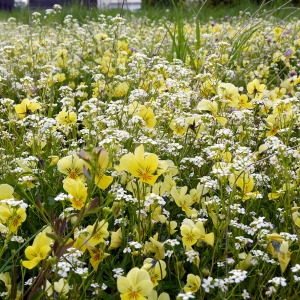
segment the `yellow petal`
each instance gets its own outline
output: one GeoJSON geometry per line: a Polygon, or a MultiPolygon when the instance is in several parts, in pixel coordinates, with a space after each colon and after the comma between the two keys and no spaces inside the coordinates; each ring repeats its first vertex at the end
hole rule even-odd
{"type": "Polygon", "coordinates": [[[227,122],[227,119],[225,117],[217,116],[216,117],[217,121],[223,126],[225,126],[227,122]]]}
{"type": "Polygon", "coordinates": [[[120,227],[116,232],[112,232],[111,235],[111,241],[110,245],[108,249],[111,250],[118,248],[119,248],[122,242],[122,230],[120,227]]]}
{"type": "Polygon", "coordinates": [[[50,246],[51,240],[47,235],[46,237],[46,232],[42,232],[38,234],[35,239],[33,243],[33,248],[34,246],[37,250],[38,249],[46,245],[50,246]]]}
{"type": "Polygon", "coordinates": [[[139,146],[135,149],[134,156],[136,161],[142,169],[143,167],[144,169],[144,147],[145,146],[141,145],[139,146]]]}
{"type": "Polygon", "coordinates": [[[211,233],[207,234],[205,236],[201,237],[201,241],[202,240],[208,244],[212,246],[214,245],[214,233],[211,233]]]}
{"type": "Polygon", "coordinates": [[[31,112],[35,112],[36,110],[41,108],[41,105],[38,103],[34,102],[30,102],[29,106],[28,104],[28,108],[31,112]]]}
{"type": "Polygon", "coordinates": [[[216,113],[217,111],[217,103],[213,102],[214,101],[207,100],[203,99],[205,100],[202,100],[198,103],[197,108],[198,110],[203,111],[201,110],[208,111],[216,113]]]}
{"type": "Polygon", "coordinates": [[[283,241],[280,247],[280,249],[278,255],[278,260],[280,264],[281,271],[284,272],[286,269],[290,261],[290,258],[291,254],[288,250],[288,242],[284,241],[283,241]]]}
{"type": "Polygon", "coordinates": [[[22,265],[26,268],[28,269],[32,269],[32,268],[36,267],[41,260],[40,257],[35,257],[34,259],[27,261],[22,261],[22,265]]]}
{"type": "Polygon", "coordinates": [[[242,270],[246,270],[248,268],[252,265],[252,257],[251,253],[248,253],[248,256],[245,252],[244,254],[246,254],[246,257],[241,261],[237,264],[236,269],[242,270]]]}
{"type": "Polygon", "coordinates": [[[53,166],[57,164],[59,160],[59,157],[57,156],[49,156],[47,157],[51,159],[50,165],[48,166],[53,166]]]}
{"type": "Polygon", "coordinates": [[[101,174],[100,177],[97,173],[95,176],[95,183],[100,189],[104,190],[112,183],[113,179],[113,177],[112,176],[108,176],[104,174],[101,174]]]}
{"type": "Polygon", "coordinates": [[[145,168],[148,173],[154,173],[156,170],[158,166],[158,156],[156,154],[150,153],[150,155],[149,153],[145,159],[145,168]]]}
{"type": "Polygon", "coordinates": [[[14,188],[8,184],[0,184],[0,200],[15,198],[13,197],[14,189],[14,188]]]}
{"type": "Polygon", "coordinates": [[[104,149],[101,149],[98,153],[98,164],[100,171],[107,169],[107,168],[109,165],[109,156],[108,152],[104,149]]]}
{"type": "Polygon", "coordinates": [[[5,223],[6,223],[8,219],[12,216],[12,214],[8,207],[3,205],[2,206],[0,202],[0,222],[5,223]]]}
{"type": "Polygon", "coordinates": [[[123,294],[124,294],[130,291],[129,289],[131,286],[129,281],[126,277],[122,276],[117,279],[117,287],[120,293],[123,294]]]}
{"type": "Polygon", "coordinates": [[[9,272],[4,272],[6,273],[0,273],[0,280],[3,281],[8,291],[10,291],[11,287],[11,278],[9,272]]]}
{"type": "Polygon", "coordinates": [[[63,294],[67,294],[69,291],[69,285],[67,281],[65,279],[61,278],[58,282],[54,282],[54,290],[59,293],[63,294]]]}
{"type": "Polygon", "coordinates": [[[119,171],[117,172],[124,171],[130,172],[133,176],[137,177],[139,173],[137,173],[137,171],[140,167],[140,166],[135,159],[135,155],[132,153],[128,153],[121,157],[120,162],[120,164],[117,170],[119,171]],[[133,175],[132,173],[133,171],[134,173],[133,175]]]}

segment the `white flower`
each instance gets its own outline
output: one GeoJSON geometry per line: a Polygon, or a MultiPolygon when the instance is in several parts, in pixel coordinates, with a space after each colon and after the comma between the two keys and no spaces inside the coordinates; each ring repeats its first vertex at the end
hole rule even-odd
{"type": "Polygon", "coordinates": [[[198,257],[199,257],[199,253],[196,251],[194,251],[193,249],[185,253],[186,254],[188,258],[187,257],[187,261],[191,263],[198,257]]]}
{"type": "Polygon", "coordinates": [[[88,275],[88,269],[87,267],[81,268],[82,267],[78,267],[73,271],[76,273],[80,275],[84,275],[82,276],[84,277],[88,275]]]}
{"type": "Polygon", "coordinates": [[[242,299],[249,299],[250,297],[249,293],[244,289],[242,294],[240,295],[244,298],[242,299]]]}
{"type": "Polygon", "coordinates": [[[295,281],[299,282],[300,280],[300,276],[297,276],[295,275],[293,276],[295,281]]]}
{"type": "Polygon", "coordinates": [[[286,280],[285,278],[281,277],[275,277],[267,282],[272,283],[273,283],[273,284],[281,286],[285,286],[287,285],[286,280]]]}
{"type": "Polygon", "coordinates": [[[25,283],[24,281],[24,285],[32,285],[32,284],[35,279],[35,277],[28,279],[25,283]]]}
{"type": "Polygon", "coordinates": [[[291,268],[292,273],[293,272],[297,272],[300,271],[300,264],[296,264],[295,266],[291,268]]]}
{"type": "Polygon", "coordinates": [[[271,286],[270,286],[266,292],[265,294],[269,297],[273,296],[271,295],[277,292],[276,291],[275,287],[271,286]]]}
{"type": "Polygon", "coordinates": [[[221,292],[225,292],[229,289],[228,288],[226,284],[228,280],[219,279],[215,279],[214,286],[215,286],[221,289],[223,291],[221,292]]]}
{"type": "Polygon", "coordinates": [[[118,278],[122,276],[124,272],[125,271],[121,268],[116,268],[112,270],[114,272],[112,273],[116,273],[112,276],[115,278],[118,278]]]}
{"type": "Polygon", "coordinates": [[[195,298],[195,297],[192,292],[189,292],[185,293],[179,293],[177,297],[183,300],[186,300],[195,298]]]}
{"type": "Polygon", "coordinates": [[[180,243],[178,240],[174,239],[169,239],[164,242],[168,244],[170,244],[173,248],[175,245],[179,245],[180,243]]]}
{"type": "Polygon", "coordinates": [[[123,253],[131,253],[132,251],[130,247],[128,246],[124,248],[123,253]]]}
{"type": "Polygon", "coordinates": [[[228,273],[233,274],[233,275],[228,278],[228,281],[231,283],[237,283],[241,282],[245,280],[247,276],[247,271],[243,270],[237,270],[235,269],[231,271],[228,273]]]}
{"type": "Polygon", "coordinates": [[[214,287],[213,283],[212,285],[213,278],[209,276],[208,278],[204,278],[202,281],[202,285],[201,285],[207,293],[211,290],[209,289],[213,289],[214,287]]]}
{"type": "Polygon", "coordinates": [[[61,193],[55,197],[54,200],[57,201],[66,201],[64,200],[68,199],[68,195],[64,194],[65,193],[61,193]]]}
{"type": "Polygon", "coordinates": [[[232,258],[227,258],[227,264],[230,265],[234,264],[235,262],[236,261],[232,258]]]}
{"type": "Polygon", "coordinates": [[[11,239],[11,241],[14,241],[21,244],[21,243],[25,242],[24,241],[23,237],[19,236],[13,236],[11,239]]]}
{"type": "Polygon", "coordinates": [[[165,254],[165,256],[169,257],[170,258],[174,252],[173,250],[167,250],[165,254]]]}
{"type": "Polygon", "coordinates": [[[129,242],[130,247],[131,246],[134,246],[135,249],[139,249],[142,248],[142,245],[139,243],[135,241],[131,241],[133,242],[129,242]]]}

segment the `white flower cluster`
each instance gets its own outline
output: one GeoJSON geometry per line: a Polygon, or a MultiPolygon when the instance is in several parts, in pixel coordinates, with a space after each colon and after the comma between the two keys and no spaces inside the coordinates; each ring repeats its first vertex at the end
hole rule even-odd
{"type": "Polygon", "coordinates": [[[121,268],[115,268],[111,271],[115,274],[113,276],[114,278],[118,278],[122,276],[123,276],[124,272],[125,271],[121,268]]]}
{"type": "Polygon", "coordinates": [[[53,267],[52,271],[57,273],[60,277],[65,278],[69,277],[68,276],[69,271],[72,270],[73,272],[83,276],[83,277],[87,276],[88,270],[88,268],[84,267],[83,267],[85,263],[79,260],[78,258],[82,256],[82,252],[78,250],[75,248],[69,248],[66,253],[64,253],[57,264],[53,267]]]}

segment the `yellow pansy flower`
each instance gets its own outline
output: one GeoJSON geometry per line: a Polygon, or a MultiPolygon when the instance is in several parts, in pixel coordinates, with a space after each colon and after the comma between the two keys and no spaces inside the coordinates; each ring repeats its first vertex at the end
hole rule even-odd
{"type": "MultiPolygon", "coordinates": [[[[72,247],[77,249],[83,253],[86,251],[87,247],[87,239],[88,233],[85,231],[80,231],[77,227],[74,232],[74,242],[72,246],[72,247]]],[[[70,241],[71,243],[71,238],[70,241]]]]}
{"type": "Polygon", "coordinates": [[[6,273],[0,273],[0,279],[3,283],[4,282],[6,289],[9,295],[10,293],[12,284],[11,279],[10,273],[8,272],[4,272],[6,273]]]}
{"type": "Polygon", "coordinates": [[[255,198],[259,193],[258,191],[252,192],[253,188],[254,188],[255,184],[254,178],[249,173],[245,172],[241,175],[237,172],[236,174],[232,174],[229,178],[229,183],[231,188],[234,188],[234,186],[238,187],[241,194],[242,195],[237,197],[241,198],[244,202],[246,200],[255,198]]]}
{"type": "Polygon", "coordinates": [[[278,260],[280,264],[281,271],[284,272],[286,269],[290,261],[291,256],[291,252],[288,250],[289,246],[287,241],[283,241],[280,246],[278,256],[278,260]]]}
{"type": "Polygon", "coordinates": [[[148,272],[142,269],[135,267],[129,271],[126,277],[122,276],[117,279],[117,287],[120,293],[121,300],[146,300],[146,298],[151,292],[153,288],[153,284],[151,280],[150,276],[148,272]]]}
{"type": "Polygon", "coordinates": [[[148,259],[145,259],[143,264],[142,269],[146,270],[149,274],[154,287],[158,285],[158,281],[163,279],[166,275],[166,264],[163,260],[159,260],[150,258],[146,258],[148,259]]]}
{"type": "Polygon", "coordinates": [[[25,255],[28,260],[26,261],[22,261],[22,265],[27,269],[31,269],[38,265],[39,262],[47,258],[51,249],[51,239],[45,234],[51,232],[51,230],[48,226],[47,228],[38,234],[35,238],[33,242],[32,246],[28,246],[25,250],[25,255]]]}
{"type": "Polygon", "coordinates": [[[144,106],[146,105],[141,105],[136,102],[134,102],[128,106],[129,112],[129,114],[133,114],[132,115],[141,117],[144,121],[147,127],[150,128],[154,128],[156,124],[156,121],[154,113],[152,109],[152,108],[144,106]]]}
{"type": "Polygon", "coordinates": [[[267,237],[269,242],[268,244],[267,251],[274,257],[272,258],[277,258],[280,264],[281,271],[284,272],[286,269],[291,257],[291,252],[288,250],[289,246],[288,242],[283,239],[279,234],[275,233],[271,234],[268,234],[267,237]]]}
{"type": "Polygon", "coordinates": [[[66,109],[62,109],[64,110],[60,111],[56,118],[56,120],[59,125],[63,125],[68,126],[76,124],[77,118],[77,114],[74,112],[66,111],[66,109]]]}
{"type": "Polygon", "coordinates": [[[165,249],[164,244],[158,241],[158,234],[157,232],[154,236],[149,238],[150,242],[146,242],[145,245],[145,252],[147,253],[152,252],[150,253],[155,253],[155,258],[158,259],[164,259],[165,255],[165,249]]]}
{"type": "Polygon", "coordinates": [[[238,88],[233,85],[234,84],[228,83],[220,83],[217,88],[217,92],[220,98],[221,102],[230,107],[237,107],[239,103],[239,95],[238,88]]]}
{"type": "Polygon", "coordinates": [[[173,130],[173,133],[175,133],[180,136],[187,132],[189,126],[190,125],[185,122],[185,119],[178,117],[176,119],[172,119],[171,123],[170,121],[169,127],[173,130]]]}
{"type": "Polygon", "coordinates": [[[61,295],[67,295],[67,292],[68,294],[70,288],[68,283],[66,279],[62,278],[59,281],[55,282],[54,283],[54,290],[61,295]]]}
{"type": "Polygon", "coordinates": [[[54,75],[53,78],[55,82],[61,82],[65,81],[66,77],[64,73],[58,73],[54,75]]]}
{"type": "Polygon", "coordinates": [[[214,234],[213,232],[206,234],[205,228],[204,227],[204,223],[200,221],[198,221],[195,225],[200,231],[200,235],[199,239],[204,242],[212,246],[214,245],[214,234]]]}
{"type": "Polygon", "coordinates": [[[89,251],[91,257],[89,261],[90,261],[91,265],[92,265],[94,270],[97,271],[100,262],[101,262],[107,257],[111,254],[109,254],[104,252],[104,250],[105,244],[104,247],[99,247],[101,248],[95,247],[88,247],[88,251],[89,251]]]}
{"type": "Polygon", "coordinates": [[[31,101],[27,98],[26,98],[19,104],[15,105],[15,110],[18,115],[19,118],[22,119],[36,111],[36,110],[41,108],[41,105],[38,103],[31,101]]]}
{"type": "Polygon", "coordinates": [[[260,83],[258,79],[254,79],[253,81],[247,84],[247,90],[250,98],[255,99],[262,99],[264,91],[266,90],[266,85],[264,84],[260,84],[260,83]]]}
{"type": "Polygon", "coordinates": [[[87,188],[82,181],[77,181],[71,178],[66,178],[64,181],[63,189],[72,196],[70,200],[72,204],[72,205],[75,209],[80,210],[85,205],[87,198],[87,188]]]}
{"type": "Polygon", "coordinates": [[[298,212],[299,206],[298,208],[295,204],[292,208],[292,218],[295,225],[299,228],[300,228],[300,215],[299,210],[298,212]]]}
{"type": "Polygon", "coordinates": [[[195,293],[196,292],[200,289],[201,281],[200,277],[196,275],[192,274],[188,274],[187,277],[187,282],[185,286],[184,285],[184,290],[186,293],[189,292],[195,293]]]}
{"type": "Polygon", "coordinates": [[[246,270],[248,268],[252,265],[252,254],[249,252],[248,254],[244,252],[239,254],[239,258],[243,260],[241,261],[236,265],[236,269],[242,270],[246,270]]]}
{"type": "Polygon", "coordinates": [[[104,241],[104,239],[108,237],[109,235],[109,233],[107,229],[108,227],[108,222],[104,220],[99,221],[101,222],[97,222],[93,225],[90,225],[86,227],[86,231],[90,234],[87,236],[87,240],[88,246],[94,246],[104,241]]]}
{"type": "Polygon", "coordinates": [[[239,101],[238,106],[239,106],[243,109],[251,109],[252,107],[252,103],[250,102],[248,102],[248,96],[245,94],[243,94],[239,96],[239,101]]]}
{"type": "MultiPolygon", "coordinates": [[[[128,92],[129,88],[129,86],[127,82],[121,82],[123,83],[118,83],[114,88],[113,90],[112,97],[119,98],[123,96],[128,92]]],[[[111,86],[110,88],[112,88],[111,86]]]]}
{"type": "Polygon", "coordinates": [[[267,137],[271,136],[275,136],[277,133],[281,128],[280,116],[279,115],[271,114],[266,118],[266,123],[269,129],[269,130],[266,134],[267,137]]]}
{"type": "Polygon", "coordinates": [[[56,58],[57,66],[61,68],[64,68],[66,66],[67,62],[67,50],[65,49],[58,49],[57,51],[56,58]]]}
{"type": "Polygon", "coordinates": [[[183,245],[188,247],[189,249],[192,245],[196,244],[201,235],[201,230],[197,227],[195,225],[193,221],[189,219],[185,219],[183,222],[182,226],[180,227],[182,238],[183,245]]]}
{"type": "Polygon", "coordinates": [[[104,171],[111,165],[108,152],[105,149],[101,148],[95,148],[94,151],[96,158],[95,164],[93,166],[93,158],[91,154],[83,150],[79,151],[79,155],[86,163],[87,168],[91,169],[95,172],[94,177],[94,181],[97,186],[101,189],[104,190],[112,183],[113,179],[113,177],[104,174],[104,171]]]}
{"type": "Polygon", "coordinates": [[[186,194],[187,192],[187,186],[177,189],[176,186],[173,186],[171,190],[171,194],[175,201],[178,207],[182,207],[180,208],[185,212],[187,216],[191,216],[191,215],[196,212],[194,210],[190,208],[195,202],[194,203],[194,199],[190,194],[186,194]]]}
{"type": "Polygon", "coordinates": [[[59,157],[57,156],[48,156],[49,159],[51,159],[51,161],[49,165],[49,166],[53,166],[57,164],[59,160],[59,157]]]}
{"type": "Polygon", "coordinates": [[[11,206],[5,203],[1,203],[0,206],[0,222],[1,222],[6,225],[9,231],[13,233],[16,233],[18,229],[21,225],[26,219],[27,215],[26,216],[26,211],[25,209],[21,207],[11,206]]]}
{"type": "Polygon", "coordinates": [[[83,173],[84,161],[80,158],[79,158],[77,154],[73,154],[62,158],[57,162],[58,171],[68,176],[65,178],[70,178],[76,180],[80,180],[84,181],[85,177],[83,173]]]}
{"type": "Polygon", "coordinates": [[[227,122],[227,119],[224,117],[218,115],[218,104],[216,101],[212,101],[204,99],[200,101],[197,106],[197,109],[201,111],[207,111],[211,112],[211,113],[222,126],[225,126],[227,122]]]}
{"type": "Polygon", "coordinates": [[[134,153],[129,153],[122,156],[120,161],[120,165],[116,167],[117,171],[121,172],[122,171],[126,171],[130,173],[135,177],[139,178],[141,182],[147,183],[153,186],[158,177],[155,173],[158,167],[158,155],[151,153],[145,156],[144,150],[144,146],[140,144],[140,146],[136,148],[134,153]]]}

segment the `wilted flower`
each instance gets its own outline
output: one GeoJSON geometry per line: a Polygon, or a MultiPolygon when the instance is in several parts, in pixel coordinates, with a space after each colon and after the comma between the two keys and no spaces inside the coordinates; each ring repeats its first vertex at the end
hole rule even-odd
{"type": "Polygon", "coordinates": [[[114,177],[104,174],[104,172],[110,165],[109,155],[107,151],[105,149],[101,148],[94,148],[94,153],[96,156],[95,162],[93,159],[93,155],[83,150],[80,151],[78,155],[85,161],[87,168],[91,169],[94,173],[95,171],[94,177],[94,181],[97,186],[101,189],[104,190],[112,183],[114,177]]]}

